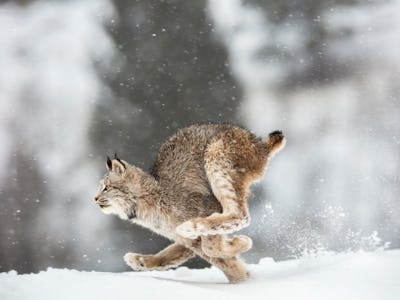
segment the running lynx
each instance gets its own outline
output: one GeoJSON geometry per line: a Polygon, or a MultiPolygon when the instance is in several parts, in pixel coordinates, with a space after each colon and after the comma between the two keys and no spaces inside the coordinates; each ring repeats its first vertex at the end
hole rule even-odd
{"type": "Polygon", "coordinates": [[[164,270],[178,266],[197,255],[221,269],[232,284],[248,278],[248,273],[243,262],[239,259],[238,255],[249,250],[252,245],[251,239],[241,234],[230,239],[227,235],[237,231],[249,225],[250,219],[247,203],[251,184],[262,176],[271,157],[284,146],[285,138],[281,131],[270,132],[268,139],[264,141],[242,128],[228,124],[212,124],[208,125],[194,125],[180,130],[162,145],[155,161],[148,173],[116,157],[106,163],[107,173],[101,181],[101,186],[95,200],[105,214],[117,214],[121,218],[143,226],[175,242],[155,255],[147,255],[128,253],[124,256],[125,261],[133,270],[164,270]]]}

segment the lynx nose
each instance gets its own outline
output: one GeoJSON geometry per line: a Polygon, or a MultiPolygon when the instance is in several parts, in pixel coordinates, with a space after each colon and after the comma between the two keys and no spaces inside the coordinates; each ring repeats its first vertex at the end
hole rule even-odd
{"type": "Polygon", "coordinates": [[[94,199],[95,202],[97,202],[99,198],[99,196],[95,196],[94,199]]]}

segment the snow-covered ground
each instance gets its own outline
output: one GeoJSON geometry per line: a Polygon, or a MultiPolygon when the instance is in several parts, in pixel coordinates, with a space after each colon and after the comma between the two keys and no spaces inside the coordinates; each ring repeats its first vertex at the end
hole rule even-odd
{"type": "Polygon", "coordinates": [[[391,250],[368,253],[364,252],[341,254],[327,254],[319,256],[279,262],[275,262],[271,259],[262,259],[258,265],[249,265],[252,279],[236,285],[228,284],[222,273],[216,268],[197,270],[191,270],[185,267],[167,271],[110,273],[90,272],[62,269],[49,269],[38,274],[20,275],[13,271],[6,273],[0,273],[0,300],[27,299],[137,299],[233,299],[325,299],[358,299],[362,300],[373,299],[396,300],[400,299],[400,250],[391,250]]]}

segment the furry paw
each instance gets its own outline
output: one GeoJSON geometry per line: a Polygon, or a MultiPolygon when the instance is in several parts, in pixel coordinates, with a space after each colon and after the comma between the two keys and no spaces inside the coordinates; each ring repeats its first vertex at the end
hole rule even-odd
{"type": "Polygon", "coordinates": [[[247,271],[241,274],[237,274],[236,276],[227,276],[230,283],[232,284],[239,283],[245,281],[250,278],[250,273],[247,271]]]}
{"type": "Polygon", "coordinates": [[[240,219],[238,218],[231,218],[224,216],[220,214],[212,214],[211,216],[205,219],[200,218],[187,221],[177,226],[176,231],[180,236],[191,239],[195,239],[199,236],[215,235],[222,234],[229,234],[237,231],[249,225],[250,221],[248,217],[240,219]]]}
{"type": "Polygon", "coordinates": [[[232,239],[228,240],[223,239],[219,242],[212,237],[214,236],[209,237],[212,239],[208,239],[207,237],[202,238],[202,249],[205,254],[211,257],[225,258],[229,258],[234,257],[251,249],[252,245],[252,241],[250,237],[243,235],[238,236],[234,236],[232,239]]]}
{"type": "Polygon", "coordinates": [[[191,221],[187,221],[183,223],[176,227],[176,232],[181,236],[185,238],[191,239],[195,239],[200,235],[198,232],[198,230],[195,222],[191,221]]]}
{"type": "Polygon", "coordinates": [[[147,270],[144,257],[143,256],[143,255],[132,253],[126,253],[124,256],[124,260],[129,267],[136,271],[143,271],[147,270]]]}
{"type": "Polygon", "coordinates": [[[253,243],[251,238],[245,235],[238,235],[240,236],[235,236],[230,243],[231,243],[232,246],[236,248],[237,254],[243,253],[246,252],[252,248],[253,243]]]}
{"type": "Polygon", "coordinates": [[[248,226],[250,222],[250,218],[247,216],[240,218],[224,215],[217,213],[215,213],[210,216],[206,218],[199,218],[187,221],[183,223],[176,227],[176,232],[181,236],[190,239],[195,239],[199,236],[215,235],[224,234],[228,234],[233,233],[243,228],[248,226]]]}

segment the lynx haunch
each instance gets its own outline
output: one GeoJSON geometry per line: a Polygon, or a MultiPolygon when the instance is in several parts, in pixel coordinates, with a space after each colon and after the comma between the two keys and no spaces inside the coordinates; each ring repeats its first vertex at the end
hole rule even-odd
{"type": "Polygon", "coordinates": [[[162,145],[155,161],[148,173],[116,157],[112,160],[107,158],[107,173],[101,181],[101,186],[95,200],[105,214],[117,214],[121,218],[143,226],[175,242],[155,255],[147,255],[127,253],[124,258],[127,264],[134,270],[164,270],[178,266],[196,255],[221,269],[231,283],[246,280],[249,275],[244,264],[239,258],[239,254],[247,251],[253,246],[250,237],[239,235],[231,238],[227,235],[233,233],[249,225],[248,198],[251,184],[262,176],[271,157],[284,146],[285,138],[281,131],[273,131],[265,141],[246,130],[230,124],[211,124],[209,125],[194,125],[180,130],[162,145]]]}

